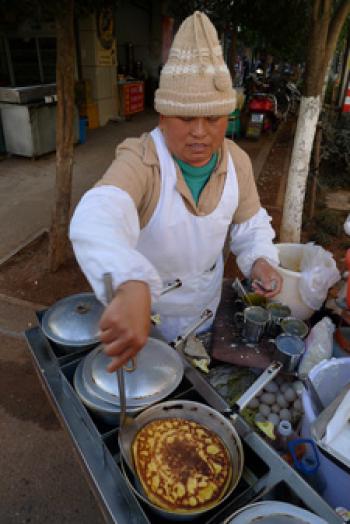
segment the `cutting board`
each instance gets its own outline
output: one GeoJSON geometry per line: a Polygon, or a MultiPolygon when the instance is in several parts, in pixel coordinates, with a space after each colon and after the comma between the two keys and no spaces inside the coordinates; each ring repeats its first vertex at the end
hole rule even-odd
{"type": "Polygon", "coordinates": [[[234,280],[228,279],[224,279],[223,283],[222,298],[214,321],[211,342],[211,356],[217,360],[244,367],[266,368],[271,363],[274,349],[274,344],[265,337],[264,337],[256,344],[247,343],[240,337],[240,333],[234,323],[234,313],[238,311],[235,301],[238,298],[232,286],[234,280]]]}

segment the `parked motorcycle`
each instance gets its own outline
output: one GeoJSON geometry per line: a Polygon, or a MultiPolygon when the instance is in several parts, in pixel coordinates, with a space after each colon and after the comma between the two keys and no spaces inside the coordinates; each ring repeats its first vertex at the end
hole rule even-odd
{"type": "Polygon", "coordinates": [[[274,94],[267,93],[255,93],[250,96],[247,103],[247,107],[249,116],[246,132],[246,137],[251,138],[258,139],[263,131],[267,131],[269,130],[274,131],[278,128],[277,107],[277,100],[274,94]]]}
{"type": "Polygon", "coordinates": [[[286,88],[290,101],[290,106],[289,111],[290,109],[291,114],[296,114],[298,110],[301,97],[301,93],[296,84],[290,81],[286,83],[286,88]]]}
{"type": "Polygon", "coordinates": [[[250,85],[250,90],[247,99],[248,122],[246,128],[246,136],[252,138],[258,139],[263,131],[276,131],[280,122],[287,119],[288,113],[290,109],[290,97],[287,90],[286,85],[281,79],[271,78],[271,82],[265,81],[264,83],[254,83],[250,85]],[[255,89],[260,84],[260,90],[255,89]]]}

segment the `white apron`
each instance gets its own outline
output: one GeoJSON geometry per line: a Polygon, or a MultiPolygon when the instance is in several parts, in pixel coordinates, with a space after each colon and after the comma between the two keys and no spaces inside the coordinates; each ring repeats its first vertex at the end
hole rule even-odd
{"type": "MultiPolygon", "coordinates": [[[[184,202],[176,187],[177,181],[175,163],[167,148],[162,132],[157,128],[152,131],[151,135],[156,147],[160,165],[161,183],[160,198],[153,215],[147,225],[141,231],[137,248],[156,268],[165,286],[176,278],[180,278],[183,286],[159,298],[153,309],[154,313],[160,313],[161,323],[159,327],[164,337],[169,341],[180,335],[208,308],[215,314],[220,300],[223,274],[223,249],[226,236],[238,203],[238,186],[235,169],[231,156],[228,157],[228,170],[225,184],[221,198],[215,210],[207,216],[195,216],[187,210],[184,202]]],[[[200,331],[207,329],[212,324],[212,319],[201,327],[200,331]]]]}

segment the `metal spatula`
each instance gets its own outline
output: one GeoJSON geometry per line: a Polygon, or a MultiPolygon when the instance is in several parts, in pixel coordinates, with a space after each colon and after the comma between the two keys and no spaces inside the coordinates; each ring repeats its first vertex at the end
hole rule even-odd
{"type": "MultiPolygon", "coordinates": [[[[117,378],[119,391],[120,413],[120,422],[118,435],[119,445],[123,458],[125,461],[131,472],[135,474],[131,450],[133,435],[135,435],[135,428],[137,431],[136,425],[133,418],[127,415],[126,406],[125,384],[123,367],[117,368],[117,378]]],[[[105,273],[103,277],[104,281],[105,291],[107,303],[111,302],[113,298],[113,290],[111,273],[105,273]]]]}

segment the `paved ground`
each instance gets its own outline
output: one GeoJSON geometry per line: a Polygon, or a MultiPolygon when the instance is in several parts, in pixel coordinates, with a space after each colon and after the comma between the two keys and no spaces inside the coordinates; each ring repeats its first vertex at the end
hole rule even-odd
{"type": "MultiPolygon", "coordinates": [[[[0,262],[26,243],[42,229],[49,227],[54,195],[55,173],[55,154],[49,154],[36,160],[20,157],[11,157],[0,161],[0,193],[3,197],[0,208],[0,262]]],[[[72,199],[73,208],[84,192],[96,182],[107,168],[114,156],[115,145],[128,136],[139,136],[142,132],[152,129],[157,121],[157,115],[151,111],[134,116],[130,121],[115,123],[111,122],[105,126],[88,132],[86,143],[75,147],[72,199]]],[[[271,144],[271,136],[265,135],[258,142],[243,140],[239,142],[242,146],[251,156],[256,176],[260,172],[271,144]]]]}
{"type": "MultiPolygon", "coordinates": [[[[0,524],[43,524],[47,522],[51,524],[102,524],[103,520],[79,466],[67,437],[59,425],[43,392],[33,369],[22,332],[36,322],[34,313],[40,306],[0,295],[0,472],[0,524]]],[[[8,158],[0,162],[0,193],[3,197],[0,209],[0,262],[8,257],[38,232],[49,225],[54,190],[55,158],[53,154],[37,160],[8,158]]],[[[140,115],[125,123],[111,123],[102,128],[89,132],[86,144],[76,147],[74,174],[73,204],[78,200],[82,193],[98,179],[113,158],[116,143],[127,136],[136,136],[154,126],[157,117],[152,113],[140,115]]],[[[265,137],[258,142],[241,142],[242,146],[251,154],[256,173],[260,172],[271,145],[271,138],[265,137]]]]}

